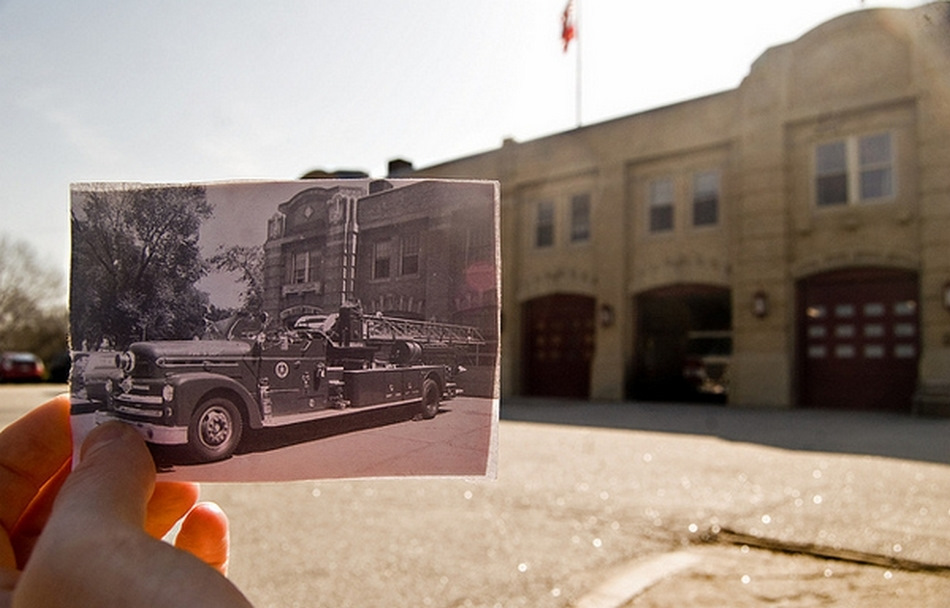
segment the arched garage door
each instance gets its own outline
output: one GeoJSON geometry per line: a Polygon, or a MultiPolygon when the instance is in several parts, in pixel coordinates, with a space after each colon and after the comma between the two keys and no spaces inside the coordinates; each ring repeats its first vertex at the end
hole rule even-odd
{"type": "Polygon", "coordinates": [[[803,406],[850,409],[910,411],[917,382],[919,351],[918,281],[915,273],[889,269],[853,269],[814,276],[800,282],[798,292],[799,361],[800,369],[800,401],[803,406]]]}
{"type": "Polygon", "coordinates": [[[528,301],[523,307],[523,324],[524,394],[531,396],[546,396],[587,399],[589,395],[595,333],[594,322],[595,302],[593,298],[577,295],[557,294],[528,301]]]}

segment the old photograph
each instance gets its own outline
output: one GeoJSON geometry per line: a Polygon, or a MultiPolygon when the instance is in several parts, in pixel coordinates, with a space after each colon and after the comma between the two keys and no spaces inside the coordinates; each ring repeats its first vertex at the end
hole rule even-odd
{"type": "Polygon", "coordinates": [[[114,419],[135,426],[147,440],[162,479],[202,481],[246,481],[405,476],[494,476],[498,420],[500,300],[497,182],[479,181],[337,179],[284,182],[242,182],[179,184],[73,184],[71,192],[72,254],[70,288],[70,330],[74,364],[70,387],[75,446],[95,426],[114,419]]]}

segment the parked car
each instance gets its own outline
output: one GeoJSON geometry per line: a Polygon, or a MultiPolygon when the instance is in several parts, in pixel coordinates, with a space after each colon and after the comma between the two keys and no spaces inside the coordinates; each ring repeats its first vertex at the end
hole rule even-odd
{"type": "Polygon", "coordinates": [[[24,352],[5,352],[0,357],[0,382],[38,382],[44,380],[46,373],[45,367],[41,359],[32,353],[24,352]]]}

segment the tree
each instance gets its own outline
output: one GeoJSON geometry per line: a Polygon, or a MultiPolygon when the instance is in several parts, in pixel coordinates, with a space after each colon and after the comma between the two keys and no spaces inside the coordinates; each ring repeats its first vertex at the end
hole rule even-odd
{"type": "Polygon", "coordinates": [[[230,247],[220,246],[215,254],[207,262],[217,270],[232,273],[238,273],[246,288],[241,294],[242,304],[242,311],[255,316],[263,310],[263,278],[264,252],[262,246],[235,245],[230,247]]]}
{"type": "Polygon", "coordinates": [[[204,325],[203,314],[209,299],[194,286],[208,270],[200,255],[198,240],[201,223],[212,215],[212,209],[206,198],[204,186],[146,186],[100,187],[73,190],[72,223],[73,253],[70,301],[74,350],[83,344],[93,347],[105,340],[120,349],[137,340],[187,338],[200,334],[204,325]]]}
{"type": "Polygon", "coordinates": [[[48,363],[57,355],[68,350],[68,321],[63,296],[63,280],[58,273],[39,264],[33,251],[28,244],[0,235],[0,350],[21,350],[35,353],[48,363]]]}

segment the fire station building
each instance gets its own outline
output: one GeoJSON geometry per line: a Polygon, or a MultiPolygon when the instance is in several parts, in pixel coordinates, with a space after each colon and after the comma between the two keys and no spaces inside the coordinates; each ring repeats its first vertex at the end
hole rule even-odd
{"type": "Polygon", "coordinates": [[[491,395],[491,376],[497,349],[498,292],[494,232],[496,208],[494,184],[483,182],[337,180],[331,185],[317,183],[279,204],[268,224],[268,236],[264,246],[263,308],[271,318],[287,323],[303,315],[333,313],[343,304],[360,303],[364,314],[476,327],[486,344],[468,354],[466,382],[479,385],[479,392],[491,395]]]}
{"type": "Polygon", "coordinates": [[[793,42],[770,48],[754,62],[739,88],[525,142],[507,141],[498,149],[415,171],[413,176],[495,178],[502,183],[502,395],[566,396],[604,400],[674,396],[694,354],[719,377],[717,387],[732,404],[783,407],[830,407],[950,412],[950,3],[938,2],[912,9],[874,9],[850,13],[822,24],[793,42]],[[691,352],[703,340],[719,347],[691,352]]]}

